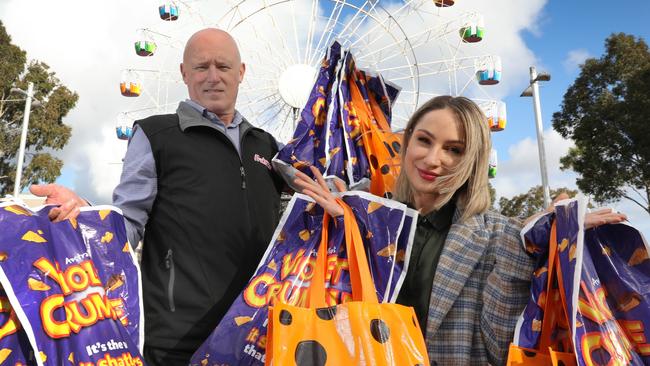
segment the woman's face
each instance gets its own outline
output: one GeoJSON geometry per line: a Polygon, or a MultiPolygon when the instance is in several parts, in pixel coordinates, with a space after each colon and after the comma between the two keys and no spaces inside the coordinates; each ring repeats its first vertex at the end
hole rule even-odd
{"type": "Polygon", "coordinates": [[[457,123],[455,115],[451,109],[447,108],[428,112],[416,123],[408,145],[403,165],[417,202],[420,195],[436,195],[432,184],[440,177],[450,173],[450,169],[459,163],[465,149],[464,137],[459,123],[457,123]]]}

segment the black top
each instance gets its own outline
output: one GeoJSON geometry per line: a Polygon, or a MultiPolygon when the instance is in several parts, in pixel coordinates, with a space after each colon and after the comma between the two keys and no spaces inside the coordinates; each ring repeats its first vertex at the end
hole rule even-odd
{"type": "Polygon", "coordinates": [[[446,237],[452,222],[455,206],[454,202],[450,202],[438,210],[425,215],[419,216],[407,273],[396,302],[400,304],[413,307],[423,333],[426,337],[426,328],[430,297],[433,280],[446,237]]]}
{"type": "Polygon", "coordinates": [[[155,116],[136,122],[142,128],[150,142],[156,165],[157,183],[157,194],[146,226],[142,258],[142,277],[145,320],[145,345],[177,353],[181,352],[191,355],[217,325],[250,278],[264,253],[279,219],[279,193],[283,183],[272,171],[269,163],[278,149],[271,135],[244,122],[240,126],[241,157],[228,137],[197,111],[181,103],[177,114],[155,116]]]}

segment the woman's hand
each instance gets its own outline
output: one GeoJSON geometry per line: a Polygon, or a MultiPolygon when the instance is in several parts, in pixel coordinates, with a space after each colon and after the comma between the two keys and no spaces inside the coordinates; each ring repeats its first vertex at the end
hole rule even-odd
{"type": "MultiPolygon", "coordinates": [[[[584,228],[587,229],[593,228],[602,225],[607,224],[620,223],[627,220],[627,216],[624,214],[615,212],[610,208],[604,208],[592,212],[588,212],[585,216],[584,228]]],[[[555,204],[562,200],[571,198],[566,193],[562,192],[555,198],[549,207],[543,212],[534,215],[525,220],[525,224],[531,221],[540,215],[550,212],[553,212],[555,204]]]]}
{"type": "Polygon", "coordinates": [[[627,216],[624,214],[616,212],[610,208],[604,208],[586,214],[584,223],[585,229],[593,228],[605,224],[620,223],[627,220],[627,216]]]}
{"type": "MultiPolygon", "coordinates": [[[[327,212],[333,217],[340,216],[344,214],[343,208],[337,203],[335,198],[330,191],[325,180],[319,170],[313,166],[309,166],[316,179],[315,181],[305,174],[301,172],[296,173],[295,185],[302,189],[301,193],[309,196],[327,212]]],[[[334,183],[337,189],[341,192],[346,191],[345,184],[339,180],[335,180],[334,183]]]]}

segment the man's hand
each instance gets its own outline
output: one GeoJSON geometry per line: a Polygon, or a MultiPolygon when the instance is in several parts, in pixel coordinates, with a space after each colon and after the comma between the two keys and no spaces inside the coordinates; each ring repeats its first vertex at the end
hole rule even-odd
{"type": "Polygon", "coordinates": [[[44,185],[32,185],[29,189],[32,194],[42,197],[47,197],[45,203],[48,204],[55,204],[60,206],[51,209],[47,216],[54,222],[59,222],[69,219],[73,219],[77,217],[80,211],[80,207],[88,206],[87,202],[79,197],[76,193],[65,187],[54,184],[46,184],[44,185]]]}

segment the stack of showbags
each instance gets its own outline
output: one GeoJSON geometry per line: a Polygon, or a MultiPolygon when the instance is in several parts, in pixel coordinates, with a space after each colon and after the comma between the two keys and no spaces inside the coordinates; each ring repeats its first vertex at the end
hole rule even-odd
{"type": "Polygon", "coordinates": [[[650,264],[648,244],[637,230],[626,224],[608,224],[584,231],[586,204],[584,200],[565,200],[556,205],[554,212],[541,217],[522,230],[522,235],[527,251],[538,259],[538,266],[532,278],[531,298],[518,322],[513,343],[510,348],[508,365],[650,365],[650,264]]]}
{"type": "MultiPolygon", "coordinates": [[[[196,366],[220,364],[233,365],[253,365],[260,366],[271,361],[265,356],[268,344],[269,307],[279,304],[287,304],[298,307],[306,307],[318,257],[317,250],[323,247],[323,209],[305,195],[295,194],[287,207],[275,232],[266,253],[252,278],[208,339],[195,353],[190,364],[196,366]]],[[[393,302],[396,298],[405,275],[415,229],[417,213],[402,204],[363,192],[347,192],[340,195],[343,201],[351,208],[361,233],[363,249],[367,254],[374,294],[380,303],[393,302]]],[[[328,307],[353,300],[351,276],[355,275],[346,244],[345,235],[350,226],[341,218],[331,219],[324,244],[326,248],[326,270],[324,274],[324,302],[328,307]]]]}
{"type": "Polygon", "coordinates": [[[326,178],[337,177],[345,181],[351,189],[363,189],[380,196],[391,197],[395,179],[399,172],[399,153],[401,146],[401,137],[390,130],[391,108],[399,93],[399,88],[384,80],[380,75],[374,76],[357,69],[352,54],[348,51],[342,51],[340,44],[334,42],[322,62],[320,71],[308,100],[301,114],[293,137],[273,160],[275,168],[284,176],[286,181],[291,185],[296,169],[312,177],[310,166],[316,167],[326,178]]]}
{"type": "MultiPolygon", "coordinates": [[[[345,212],[344,219],[346,250],[348,254],[352,301],[337,305],[327,304],[325,284],[329,245],[319,246],[312,280],[310,284],[306,306],[297,306],[281,302],[274,305],[270,310],[266,365],[312,365],[316,366],[337,365],[364,365],[380,366],[423,365],[429,363],[423,336],[412,308],[390,303],[379,303],[370,273],[362,238],[354,214],[349,206],[338,199],[345,212]]],[[[328,243],[328,232],[329,218],[326,214],[323,221],[322,243],[328,243]]]]}
{"type": "Polygon", "coordinates": [[[84,209],[76,219],[53,223],[48,219],[49,206],[36,211],[12,202],[0,204],[0,280],[5,293],[0,292],[0,362],[15,365],[122,365],[137,366],[145,364],[140,352],[143,340],[143,320],[139,269],[126,238],[123,218],[118,209],[106,206],[84,209]]]}

